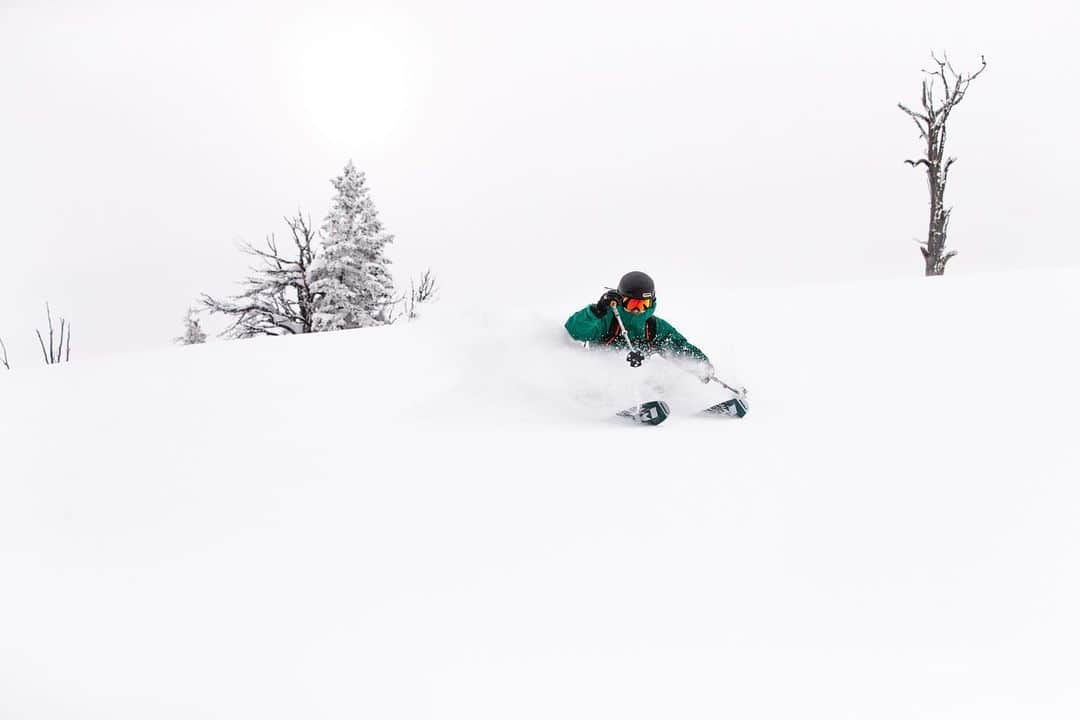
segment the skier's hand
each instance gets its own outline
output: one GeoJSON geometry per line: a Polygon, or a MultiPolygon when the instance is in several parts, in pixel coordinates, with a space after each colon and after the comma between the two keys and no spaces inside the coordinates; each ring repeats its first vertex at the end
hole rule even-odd
{"type": "Polygon", "coordinates": [[[715,369],[711,363],[709,363],[699,370],[698,375],[699,378],[702,383],[709,383],[715,375],[715,369]]]}
{"type": "Polygon", "coordinates": [[[592,306],[592,310],[595,315],[600,318],[605,317],[610,310],[613,303],[620,303],[621,297],[617,291],[613,290],[607,290],[600,298],[596,305],[592,306]]]}

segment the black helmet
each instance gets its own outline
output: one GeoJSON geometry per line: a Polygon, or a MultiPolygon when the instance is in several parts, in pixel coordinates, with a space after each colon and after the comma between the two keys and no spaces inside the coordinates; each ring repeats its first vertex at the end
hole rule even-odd
{"type": "Polygon", "coordinates": [[[655,297],[655,288],[653,280],[645,272],[633,271],[626,274],[621,278],[617,288],[620,295],[626,297],[642,299],[655,297]]]}

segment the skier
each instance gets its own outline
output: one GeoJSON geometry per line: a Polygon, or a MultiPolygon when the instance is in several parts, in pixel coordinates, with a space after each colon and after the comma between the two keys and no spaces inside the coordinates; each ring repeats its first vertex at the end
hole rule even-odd
{"type": "Polygon", "coordinates": [[[661,355],[694,374],[703,382],[707,383],[714,377],[715,371],[707,356],[664,320],[655,316],[656,304],[654,281],[644,272],[632,271],[621,278],[617,289],[608,289],[595,304],[587,306],[569,317],[565,324],[566,331],[576,340],[616,348],[626,349],[619,321],[620,317],[634,348],[627,358],[633,367],[640,366],[644,353],[661,355]]]}

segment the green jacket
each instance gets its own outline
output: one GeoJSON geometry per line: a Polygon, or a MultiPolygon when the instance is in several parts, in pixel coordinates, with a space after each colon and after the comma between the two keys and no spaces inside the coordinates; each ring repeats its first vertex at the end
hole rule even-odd
{"type": "MultiPolygon", "coordinates": [[[[635,348],[650,354],[656,353],[670,359],[695,361],[708,364],[708,357],[699,349],[690,343],[671,325],[662,319],[655,317],[655,327],[647,343],[646,328],[648,322],[654,315],[657,305],[655,299],[650,308],[641,314],[619,310],[624,325],[635,348]]],[[[597,317],[590,305],[570,316],[565,324],[566,330],[575,340],[625,349],[626,344],[618,330],[617,322],[612,308],[602,317],[597,317]]]]}

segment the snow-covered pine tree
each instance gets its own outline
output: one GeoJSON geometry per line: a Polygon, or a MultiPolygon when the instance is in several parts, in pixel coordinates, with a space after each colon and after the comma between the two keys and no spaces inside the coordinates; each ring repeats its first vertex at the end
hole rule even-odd
{"type": "Polygon", "coordinates": [[[323,250],[311,269],[311,289],[315,298],[314,329],[320,331],[367,327],[388,323],[395,292],[389,268],[390,260],[382,253],[394,237],[385,231],[369,193],[364,173],[358,171],[350,159],[341,175],[332,180],[336,193],[323,226],[323,250]]]}
{"type": "Polygon", "coordinates": [[[182,336],[175,338],[175,342],[182,345],[202,344],[206,342],[206,335],[201,326],[196,309],[192,307],[187,310],[184,321],[185,327],[185,331],[182,336]]]}

